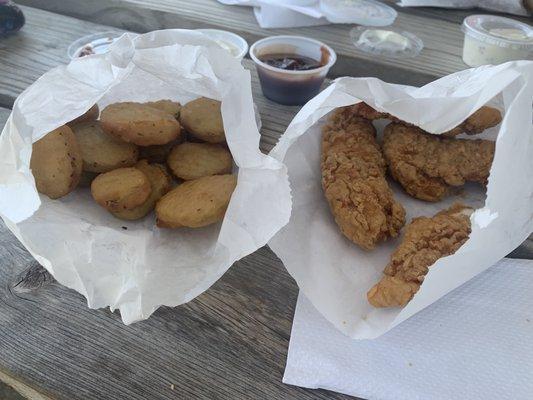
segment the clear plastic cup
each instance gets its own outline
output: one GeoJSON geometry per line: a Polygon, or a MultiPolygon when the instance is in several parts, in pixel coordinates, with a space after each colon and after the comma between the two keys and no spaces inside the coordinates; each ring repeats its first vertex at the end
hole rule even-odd
{"type": "Polygon", "coordinates": [[[472,67],[488,64],[500,64],[508,61],[525,59],[526,60],[533,60],[533,27],[529,25],[513,19],[499,16],[489,15],[472,15],[465,18],[462,25],[462,29],[465,34],[463,50],[463,61],[468,65],[472,67]]]}
{"type": "Polygon", "coordinates": [[[221,47],[228,51],[233,56],[241,61],[246,54],[248,50],[248,44],[245,39],[235,33],[223,30],[213,29],[197,29],[195,30],[207,35],[211,39],[218,43],[221,47]]]}
{"type": "Polygon", "coordinates": [[[335,64],[337,57],[332,48],[321,42],[310,38],[297,36],[273,36],[259,40],[252,45],[249,53],[256,66],[263,94],[272,101],[285,105],[303,105],[318,93],[330,68],[335,64]],[[314,69],[304,70],[286,70],[269,65],[261,60],[262,57],[274,54],[283,54],[307,57],[320,62],[320,66],[314,69]]]}

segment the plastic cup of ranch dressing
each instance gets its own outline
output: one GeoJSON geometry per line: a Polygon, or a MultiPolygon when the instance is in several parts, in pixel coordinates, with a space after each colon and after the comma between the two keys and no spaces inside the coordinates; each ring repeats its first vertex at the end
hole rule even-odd
{"type": "Polygon", "coordinates": [[[463,61],[468,65],[472,67],[488,64],[493,64],[493,65],[515,60],[533,60],[533,27],[527,24],[508,18],[490,15],[473,15],[468,17],[463,21],[462,29],[465,34],[463,53],[463,61]]]}

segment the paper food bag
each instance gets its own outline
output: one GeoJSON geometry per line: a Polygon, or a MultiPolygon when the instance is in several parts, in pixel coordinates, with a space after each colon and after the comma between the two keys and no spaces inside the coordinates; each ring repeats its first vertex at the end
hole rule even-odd
{"type": "Polygon", "coordinates": [[[180,30],[156,31],[139,36],[124,34],[107,54],[85,57],[49,71],[20,95],[0,138],[0,214],[9,228],[39,262],[61,283],[83,294],[91,308],[108,307],[120,310],[123,321],[129,323],[146,318],[161,305],[175,306],[189,301],[210,287],[236,261],[264,245],[289,220],[291,199],[285,167],[278,161],[259,152],[260,135],[256,123],[251,92],[250,73],[234,58],[200,33],[180,30]],[[96,102],[102,108],[116,101],[145,101],[169,99],[184,103],[201,96],[222,100],[223,121],[228,145],[233,155],[238,182],[223,222],[203,228],[167,230],[156,228],[153,214],[134,222],[118,220],[94,202],[88,189],[79,188],[57,201],[37,193],[29,166],[32,144],[48,132],[82,114],[96,102]]]}
{"type": "MultiPolygon", "coordinates": [[[[533,228],[533,131],[532,126],[533,62],[519,61],[496,66],[488,66],[456,73],[419,88],[389,84],[374,78],[341,78],[305,105],[292,122],[271,154],[287,165],[293,198],[293,209],[290,221],[270,242],[271,248],[281,259],[305,295],[326,318],[345,334],[358,339],[375,338],[411,316],[498,261],[525,240],[533,228]],[[321,128],[328,113],[337,108],[361,101],[435,134],[452,129],[486,102],[499,108],[504,115],[501,124],[476,137],[496,139],[496,151],[486,192],[480,185],[466,185],[463,193],[436,203],[429,203],[411,198],[398,185],[392,184],[395,198],[405,206],[407,223],[415,216],[430,216],[458,201],[474,206],[476,210],[471,216],[472,231],[468,240],[455,254],[438,260],[430,269],[418,293],[405,308],[375,309],[367,302],[366,293],[379,280],[393,250],[401,239],[387,241],[372,251],[364,251],[342,235],[330,211],[321,187],[320,152],[321,128]]],[[[377,129],[381,134],[384,123],[377,129]]]]}

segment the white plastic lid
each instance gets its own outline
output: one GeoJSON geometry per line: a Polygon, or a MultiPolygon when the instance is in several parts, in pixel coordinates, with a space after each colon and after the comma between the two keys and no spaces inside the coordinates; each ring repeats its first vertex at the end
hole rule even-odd
{"type": "Polygon", "coordinates": [[[533,51],[533,27],[527,24],[509,18],[491,15],[473,15],[465,18],[462,25],[462,30],[466,34],[486,43],[502,47],[506,47],[516,49],[522,49],[533,51]]]}
{"type": "Polygon", "coordinates": [[[412,33],[392,28],[383,29],[360,26],[353,28],[350,32],[350,36],[355,47],[363,52],[384,57],[395,58],[408,58],[415,57],[419,54],[423,47],[423,41],[412,33]]]}
{"type": "Polygon", "coordinates": [[[384,26],[391,25],[397,17],[397,13],[395,9],[389,6],[373,0],[320,0],[320,8],[325,17],[332,23],[350,23],[368,26],[384,26]]]}

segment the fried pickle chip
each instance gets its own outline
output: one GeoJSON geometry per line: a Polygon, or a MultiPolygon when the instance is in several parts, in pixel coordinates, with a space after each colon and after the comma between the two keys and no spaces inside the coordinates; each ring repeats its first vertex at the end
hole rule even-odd
{"type": "Polygon", "coordinates": [[[128,167],[133,165],[137,162],[139,151],[135,144],[125,142],[103,131],[98,121],[93,121],[74,125],[71,128],[76,136],[82,155],[84,171],[103,173],[122,167],[128,167]]]}
{"type": "Polygon", "coordinates": [[[181,133],[181,128],[180,124],[173,116],[168,113],[144,104],[131,102],[125,102],[108,105],[102,112],[100,119],[103,131],[118,137],[127,142],[135,143],[140,146],[160,145],[168,143],[178,138],[181,133]]]}
{"type": "Polygon", "coordinates": [[[214,175],[183,183],[162,197],[156,205],[157,226],[165,228],[172,228],[187,227],[196,228],[210,225],[223,219],[232,195],[237,183],[237,178],[233,175],[214,175]]]}
{"type": "Polygon", "coordinates": [[[153,102],[148,102],[144,103],[144,104],[157,109],[165,112],[172,115],[175,118],[179,120],[181,107],[181,103],[168,100],[161,100],[153,102]]]}
{"type": "Polygon", "coordinates": [[[177,145],[182,144],[183,135],[176,140],[169,143],[163,145],[145,146],[139,147],[139,159],[146,159],[150,163],[159,163],[163,164],[167,162],[167,159],[172,149],[177,145]]]}
{"type": "Polygon", "coordinates": [[[221,143],[225,141],[225,136],[221,111],[221,103],[218,101],[202,97],[185,104],[181,109],[180,118],[180,122],[189,133],[195,137],[206,142],[215,143],[221,143]]]}
{"type": "Polygon", "coordinates": [[[139,206],[132,209],[120,210],[112,213],[115,217],[126,220],[136,220],[142,218],[154,209],[156,202],[171,189],[172,179],[162,164],[150,164],[145,160],[141,160],[134,166],[147,176],[151,185],[151,193],[147,200],[139,206]]]}
{"type": "Polygon", "coordinates": [[[200,143],[183,143],[173,148],[167,160],[168,165],[175,176],[185,180],[191,180],[200,178],[205,176],[226,174],[231,173],[232,167],[232,157],[230,152],[224,147],[218,144],[200,143]]]}
{"type": "Polygon", "coordinates": [[[76,137],[68,126],[64,125],[51,132],[33,144],[30,165],[31,170],[35,179],[37,190],[41,193],[46,195],[52,199],[57,199],[71,192],[78,185],[82,171],[82,158],[80,149],[76,141],[76,137]]]}
{"type": "Polygon", "coordinates": [[[94,104],[90,109],[80,116],[71,121],[66,124],[70,126],[84,122],[91,121],[98,119],[99,113],[99,108],[97,104],[94,104]]]}
{"type": "Polygon", "coordinates": [[[137,168],[130,167],[128,168],[121,168],[98,175],[93,181],[91,185],[91,192],[93,197],[98,204],[110,211],[115,212],[123,210],[130,210],[143,204],[148,198],[151,192],[151,186],[150,181],[146,175],[137,168]]]}
{"type": "Polygon", "coordinates": [[[98,175],[98,173],[86,171],[82,171],[82,172],[79,183],[78,182],[78,187],[90,187],[92,182],[98,175]]]}

